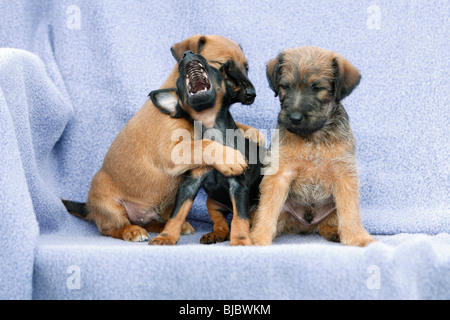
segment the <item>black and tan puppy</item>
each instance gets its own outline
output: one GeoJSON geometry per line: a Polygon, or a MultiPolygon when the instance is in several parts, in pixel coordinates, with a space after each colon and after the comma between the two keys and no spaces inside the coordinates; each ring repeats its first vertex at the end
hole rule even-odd
{"type": "Polygon", "coordinates": [[[279,142],[271,145],[269,152],[272,164],[279,167],[276,175],[266,175],[261,182],[261,194],[260,203],[254,218],[251,234],[253,245],[270,245],[274,237],[283,232],[296,233],[317,231],[328,240],[340,242],[347,245],[365,246],[375,241],[368,233],[361,223],[358,200],[359,188],[355,150],[355,141],[349,122],[348,116],[341,102],[359,84],[361,76],[357,69],[339,54],[316,47],[308,46],[284,51],[267,64],[267,75],[270,86],[280,99],[281,111],[278,118],[279,142]]]}
{"type": "MultiPolygon", "coordinates": [[[[124,127],[113,142],[105,157],[103,164],[92,180],[86,204],[69,201],[63,201],[69,211],[85,219],[94,221],[102,234],[129,241],[148,241],[147,231],[160,232],[168,218],[173,206],[176,191],[183,180],[185,172],[193,169],[214,167],[225,175],[241,174],[247,165],[236,163],[226,163],[213,154],[207,161],[184,163],[173,163],[172,150],[181,144],[189,148],[194,147],[194,141],[171,141],[173,130],[181,129],[194,133],[193,122],[183,118],[174,118],[162,113],[155,108],[152,102],[149,98],[144,105],[124,127]]],[[[248,64],[240,46],[232,40],[216,35],[206,36],[196,35],[174,45],[171,49],[173,55],[178,62],[186,50],[201,52],[206,59],[214,61],[217,66],[230,60],[234,63],[228,81],[232,86],[235,100],[249,105],[255,100],[255,89],[247,76],[248,64]]],[[[174,88],[178,76],[178,67],[177,64],[161,88],[174,88]]],[[[206,109],[195,112],[196,118],[208,123],[214,116],[216,112],[206,109]]],[[[241,129],[253,137],[258,135],[257,130],[247,130],[249,126],[239,125],[241,129]]],[[[186,222],[182,233],[194,233],[193,228],[186,222]]],[[[202,145],[206,148],[210,145],[226,148],[222,145],[211,141],[202,145]]],[[[235,150],[230,149],[239,157],[244,157],[235,150]]]]}
{"type": "MultiPolygon", "coordinates": [[[[197,194],[200,188],[204,188],[208,196],[208,210],[214,225],[213,232],[204,236],[201,241],[207,243],[225,241],[230,233],[230,245],[250,245],[250,212],[255,209],[258,201],[259,185],[261,178],[261,165],[260,156],[264,157],[265,149],[253,142],[243,137],[235,123],[229,110],[235,96],[231,86],[227,85],[224,77],[232,66],[231,60],[222,65],[219,70],[209,65],[204,57],[190,51],[185,53],[183,58],[179,63],[179,77],[176,88],[172,89],[157,90],[150,93],[151,98],[155,106],[165,113],[169,114],[173,117],[182,117],[194,122],[203,120],[196,117],[197,112],[209,109],[216,115],[207,122],[202,122],[196,134],[206,139],[213,136],[225,146],[238,150],[246,154],[246,159],[251,159],[247,168],[241,176],[225,176],[220,171],[213,169],[194,169],[186,173],[184,180],[178,189],[173,210],[163,232],[150,241],[150,245],[172,245],[176,244],[180,236],[183,224],[197,194]],[[231,225],[231,233],[225,217],[230,211],[234,214],[231,225]],[[259,148],[263,149],[260,155],[259,148]]],[[[220,148],[209,152],[214,153],[221,152],[220,148]]],[[[206,140],[199,140],[200,144],[206,140]]],[[[237,161],[231,157],[232,162],[237,161]]]]}

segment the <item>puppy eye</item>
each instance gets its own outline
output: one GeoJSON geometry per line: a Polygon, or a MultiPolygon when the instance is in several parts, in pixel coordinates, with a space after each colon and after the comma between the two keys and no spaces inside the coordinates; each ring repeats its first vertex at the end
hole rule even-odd
{"type": "Polygon", "coordinates": [[[312,91],[313,90],[317,92],[319,91],[326,90],[326,88],[318,86],[319,85],[312,85],[311,89],[312,87],[312,91]]]}
{"type": "Polygon", "coordinates": [[[311,85],[311,89],[316,92],[322,91],[324,90],[328,91],[330,90],[326,87],[321,86],[320,84],[314,83],[311,85]]]}

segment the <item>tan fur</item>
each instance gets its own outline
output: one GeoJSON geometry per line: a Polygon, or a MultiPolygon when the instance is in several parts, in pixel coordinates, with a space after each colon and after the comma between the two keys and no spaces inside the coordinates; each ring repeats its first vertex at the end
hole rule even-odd
{"type": "Polygon", "coordinates": [[[231,223],[230,242],[230,246],[243,245],[251,245],[252,243],[250,239],[250,220],[241,218],[238,213],[236,206],[235,200],[236,199],[232,198],[233,214],[233,218],[231,223]]]}
{"type": "Polygon", "coordinates": [[[207,244],[219,242],[223,242],[229,239],[230,228],[229,227],[226,218],[222,212],[226,212],[228,210],[220,204],[208,197],[207,200],[207,206],[209,215],[213,224],[213,231],[202,236],[200,242],[203,244],[207,244]]]}
{"type": "MultiPolygon", "coordinates": [[[[279,126],[280,132],[279,144],[271,144],[270,151],[273,166],[275,162],[279,167],[277,174],[264,176],[260,187],[261,193],[260,203],[254,217],[251,236],[253,245],[267,245],[272,243],[273,238],[282,233],[318,232],[330,241],[339,241],[346,245],[365,246],[375,241],[362,226],[358,203],[359,189],[355,151],[355,141],[343,107],[339,103],[325,111],[329,119],[323,129],[306,136],[301,136],[290,132],[279,126]],[[313,204],[318,208],[328,205],[333,200],[337,209],[318,225],[307,227],[301,224],[290,214],[282,210],[283,206],[288,198],[301,203],[313,204]]],[[[330,51],[313,47],[304,47],[282,51],[282,72],[279,78],[275,79],[274,83],[288,83],[299,88],[315,81],[333,80],[333,57],[338,61],[343,84],[342,94],[346,95],[345,86],[352,87],[359,79],[359,72],[347,61],[339,55],[330,51]],[[300,84],[296,80],[308,78],[300,84]]],[[[268,63],[267,72],[270,79],[278,62],[276,58],[268,63]]],[[[285,93],[281,87],[279,93],[281,98],[285,93]]]]}
{"type": "Polygon", "coordinates": [[[149,245],[175,245],[178,241],[184,225],[185,224],[185,220],[194,201],[189,199],[183,204],[175,218],[172,218],[168,220],[164,229],[163,232],[149,242],[149,245]]]}
{"type": "MultiPolygon", "coordinates": [[[[155,212],[163,221],[168,219],[177,189],[182,180],[181,174],[189,170],[198,168],[213,167],[226,175],[238,175],[246,168],[245,159],[233,149],[236,158],[240,158],[240,163],[232,164],[227,164],[221,159],[216,159],[212,156],[202,163],[188,165],[184,164],[176,165],[172,162],[171,151],[178,143],[187,143],[189,147],[194,147],[194,142],[175,142],[171,141],[172,132],[177,129],[185,129],[191,132],[193,138],[193,125],[190,121],[183,119],[175,119],[159,111],[149,99],[120,132],[112,144],[105,157],[102,167],[94,177],[89,191],[87,207],[89,213],[87,219],[93,220],[102,234],[130,241],[141,241],[145,240],[147,233],[146,229],[155,232],[161,232],[164,226],[162,222],[154,222],[142,227],[136,226],[130,227],[130,223],[124,203],[129,203],[143,212],[155,212]]],[[[174,55],[180,55],[189,49],[195,52],[200,39],[203,44],[201,53],[205,58],[220,61],[226,61],[232,59],[239,64],[246,65],[247,61],[239,46],[234,42],[226,38],[218,36],[202,36],[198,35],[187,39],[173,46],[172,51],[174,55]]],[[[161,88],[171,88],[175,87],[178,74],[177,64],[161,88]]],[[[196,114],[196,120],[210,120],[211,115],[207,112],[196,114]]],[[[182,232],[193,233],[193,228],[186,222],[181,228],[182,232]]],[[[216,147],[227,148],[222,145],[212,141],[203,141],[202,150],[211,144],[217,144],[216,147]]]]}

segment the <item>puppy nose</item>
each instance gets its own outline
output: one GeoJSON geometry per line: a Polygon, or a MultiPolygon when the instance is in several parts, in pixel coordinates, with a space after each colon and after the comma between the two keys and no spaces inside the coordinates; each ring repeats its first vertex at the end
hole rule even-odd
{"type": "Polygon", "coordinates": [[[184,58],[188,55],[192,55],[195,53],[193,52],[189,50],[189,51],[184,52],[183,57],[184,58]]]}
{"type": "Polygon", "coordinates": [[[309,224],[310,223],[313,221],[314,217],[315,216],[311,213],[307,213],[306,215],[305,213],[305,218],[309,224]]]}
{"type": "Polygon", "coordinates": [[[256,93],[254,89],[247,89],[246,92],[246,99],[250,101],[253,101],[256,97],[256,93]]]}
{"type": "Polygon", "coordinates": [[[302,114],[296,112],[291,114],[290,115],[290,120],[293,124],[297,125],[300,124],[303,118],[302,114]]]}

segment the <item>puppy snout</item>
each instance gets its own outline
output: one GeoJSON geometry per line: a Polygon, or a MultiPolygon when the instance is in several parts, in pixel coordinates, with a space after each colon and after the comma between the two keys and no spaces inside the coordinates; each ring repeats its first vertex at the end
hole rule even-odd
{"type": "Polygon", "coordinates": [[[186,56],[190,55],[193,55],[195,53],[193,52],[189,50],[189,51],[184,52],[183,56],[183,60],[186,56]]]}
{"type": "Polygon", "coordinates": [[[299,125],[302,121],[303,119],[303,115],[301,113],[295,112],[291,114],[290,114],[289,118],[290,118],[291,123],[295,125],[299,125]]]}
{"type": "Polygon", "coordinates": [[[251,88],[247,88],[245,93],[246,97],[245,95],[247,101],[253,101],[256,97],[256,93],[255,89],[251,88]]]}

